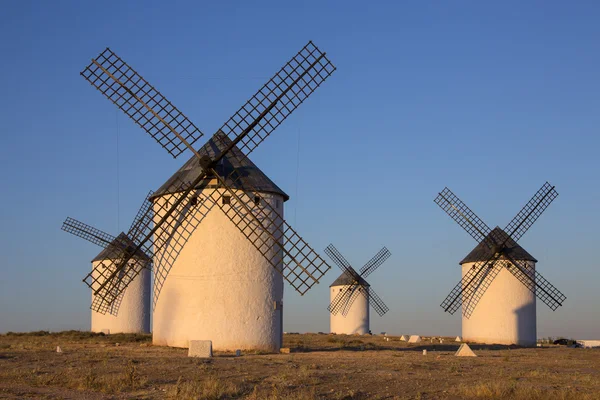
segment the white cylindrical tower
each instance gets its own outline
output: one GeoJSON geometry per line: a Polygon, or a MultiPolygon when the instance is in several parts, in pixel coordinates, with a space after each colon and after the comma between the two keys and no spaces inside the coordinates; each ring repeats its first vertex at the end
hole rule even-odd
{"type": "MultiPolygon", "coordinates": [[[[463,314],[462,321],[462,340],[490,344],[514,344],[522,346],[535,346],[537,338],[536,323],[536,295],[531,291],[504,267],[505,260],[501,258],[495,265],[493,273],[497,274],[492,282],[476,304],[463,303],[462,307],[472,307],[472,312],[469,318],[463,314]]],[[[485,244],[481,243],[461,262],[462,268],[462,276],[466,275],[477,262],[487,260],[491,255],[491,251],[485,244]]],[[[513,241],[509,240],[507,252],[517,261],[524,261],[529,265],[531,276],[535,270],[536,259],[513,241]]],[[[497,227],[494,232],[500,235],[507,235],[497,227]]],[[[485,280],[485,276],[478,280],[478,284],[482,284],[485,280]]],[[[491,269],[486,274],[492,273],[491,269]]],[[[483,286],[478,290],[484,290],[483,286]]]]}
{"type": "MultiPolygon", "coordinates": [[[[366,296],[361,293],[357,293],[352,297],[349,292],[345,297],[340,304],[338,311],[334,314],[330,312],[330,332],[338,334],[366,334],[370,332],[369,321],[369,302],[366,296]],[[348,305],[348,300],[354,296],[352,303],[348,305]]],[[[365,290],[360,285],[356,285],[351,277],[347,273],[342,273],[330,286],[330,305],[339,294],[350,289],[352,292],[365,290]]],[[[363,286],[369,287],[368,283],[361,278],[363,286]]]]}
{"type": "MultiPolygon", "coordinates": [[[[205,202],[186,210],[202,221],[186,240],[172,265],[160,260],[173,248],[168,245],[155,254],[155,306],[153,316],[153,344],[187,348],[190,340],[211,340],[213,349],[221,351],[248,350],[258,350],[278,352],[282,344],[282,325],[283,277],[252,244],[248,239],[216,204],[203,219],[201,214],[209,203],[205,202]]],[[[241,159],[239,150],[233,149],[234,158],[225,157],[217,170],[223,176],[228,176],[233,167],[241,171],[236,180],[228,183],[237,188],[241,188],[248,182],[256,191],[251,206],[266,212],[265,201],[283,218],[283,202],[289,198],[248,159],[242,160],[242,165],[237,165],[241,159]]],[[[197,160],[193,157],[155,194],[154,201],[156,222],[162,217],[164,201],[173,200],[167,188],[176,180],[197,173],[197,160]]],[[[215,179],[202,183],[203,189],[198,197],[200,203],[205,193],[225,205],[230,201],[232,207],[240,207],[226,190],[215,186],[215,179]]],[[[283,266],[281,248],[273,246],[270,255],[281,270],[283,266]]],[[[178,226],[174,238],[185,238],[184,226],[178,226]]],[[[212,139],[199,151],[204,155],[208,146],[219,146],[212,139]]],[[[276,218],[273,212],[269,218],[276,218]]]]}
{"type": "MultiPolygon", "coordinates": [[[[91,332],[103,332],[112,334],[119,333],[150,333],[150,321],[151,303],[150,299],[151,291],[151,274],[150,270],[146,268],[142,268],[140,274],[137,275],[127,288],[121,298],[113,303],[111,311],[115,311],[116,315],[109,313],[103,314],[93,311],[91,314],[91,332]]],[[[92,266],[95,270],[102,262],[110,259],[110,247],[107,247],[92,260],[92,266]]],[[[133,257],[129,262],[144,263],[149,259],[144,254],[140,254],[133,257]]],[[[130,240],[123,233],[116,238],[121,242],[130,240]]],[[[92,292],[92,301],[95,298],[92,292]]]]}

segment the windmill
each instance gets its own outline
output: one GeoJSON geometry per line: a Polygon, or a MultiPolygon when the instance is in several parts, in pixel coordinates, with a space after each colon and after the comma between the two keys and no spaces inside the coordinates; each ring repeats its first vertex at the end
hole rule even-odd
{"type": "Polygon", "coordinates": [[[96,269],[84,279],[95,295],[92,309],[104,313],[139,272],[139,268],[128,263],[134,253],[147,246],[154,251],[155,286],[159,286],[160,298],[155,297],[153,330],[155,343],[187,347],[187,340],[211,337],[214,349],[243,348],[263,348],[274,349],[281,344],[282,295],[282,279],[273,276],[280,273],[300,295],[310,289],[330,267],[283,219],[283,203],[287,195],[265,191],[261,184],[266,181],[254,179],[261,175],[247,156],[334,72],[335,67],[313,43],[309,42],[264,85],[198,150],[192,146],[203,134],[185,115],[111,50],[107,48],[82,71],[81,75],[149,134],[175,158],[188,148],[194,156],[152,196],[151,215],[131,239],[138,245],[129,249],[114,248],[114,260],[101,271],[96,269]],[[211,221],[210,227],[219,229],[196,229],[204,219],[220,219],[224,215],[239,232],[235,236],[219,221],[211,221]],[[247,303],[245,311],[223,305],[224,294],[247,303]],[[231,272],[228,286],[214,276],[222,277],[215,263],[231,272]],[[252,332],[243,336],[235,327],[237,318],[252,332]],[[213,248],[195,248],[202,242],[212,244],[213,248]],[[201,277],[191,269],[190,263],[202,270],[201,277]],[[168,283],[182,282],[179,288],[167,288],[168,283]],[[241,251],[236,246],[252,246],[252,254],[245,248],[241,251]],[[216,204],[222,213],[210,212],[216,204]],[[209,286],[202,286],[202,282],[212,282],[209,286]],[[241,252],[247,257],[238,258],[241,252]]]}
{"type": "MultiPolygon", "coordinates": [[[[91,332],[120,333],[150,333],[150,303],[151,291],[150,287],[152,260],[152,251],[147,248],[140,248],[133,256],[129,262],[138,265],[140,273],[133,281],[127,293],[123,292],[117,295],[116,299],[110,306],[105,314],[100,313],[92,310],[91,317],[91,332]]],[[[116,252],[114,250],[131,248],[137,246],[131,238],[136,236],[135,232],[142,223],[142,218],[153,205],[149,200],[152,193],[151,191],[142,204],[127,233],[122,232],[115,237],[96,228],[70,217],[64,221],[61,229],[101,247],[103,249],[97,256],[92,259],[92,269],[101,268],[100,263],[109,263],[116,252]]],[[[92,304],[95,298],[92,293],[92,304]]]]}
{"type": "Polygon", "coordinates": [[[461,261],[462,269],[462,279],[452,290],[440,306],[453,315],[462,305],[462,338],[466,341],[534,346],[536,342],[536,296],[554,311],[563,303],[566,297],[540,274],[536,269],[537,260],[516,243],[520,239],[558,195],[554,187],[546,182],[503,230],[498,227],[492,230],[467,206],[453,193],[447,187],[433,200],[479,243],[476,248],[461,261]]]}
{"type": "Polygon", "coordinates": [[[384,315],[389,309],[365,279],[388,259],[391,254],[385,246],[357,272],[336,248],[331,243],[324,251],[343,272],[330,286],[331,304],[327,307],[331,314],[330,323],[330,332],[340,334],[365,334],[370,332],[369,323],[369,305],[371,305],[380,316],[384,315]]]}

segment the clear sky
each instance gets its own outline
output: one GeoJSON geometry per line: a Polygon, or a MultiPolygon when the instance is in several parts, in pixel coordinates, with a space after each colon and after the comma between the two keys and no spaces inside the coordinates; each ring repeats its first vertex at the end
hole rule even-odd
{"type": "MultiPolygon", "coordinates": [[[[209,135],[310,39],[326,52],[339,70],[252,154],[253,161],[292,197],[286,204],[286,218],[319,253],[331,242],[358,268],[385,244],[393,256],[368,279],[391,310],[381,319],[373,313],[371,330],[379,332],[459,335],[460,316],[447,314],[438,306],[460,277],[459,262],[477,243],[431,201],[447,185],[489,225],[504,227],[547,179],[561,194],[520,242],[538,261],[539,271],[568,296],[565,305],[553,313],[538,301],[538,335],[600,338],[600,270],[595,253],[600,222],[599,149],[600,103],[600,5],[596,2],[511,1],[503,2],[156,2],[2,1],[0,13],[0,224],[0,331],[89,329],[89,289],[81,282],[99,248],[59,230],[63,220],[69,215],[112,233],[126,230],[147,190],[158,188],[190,155],[175,160],[78,75],[83,66],[109,45],[209,135]]],[[[285,331],[328,331],[328,285],[340,274],[336,267],[303,298],[286,287],[285,331]]]]}

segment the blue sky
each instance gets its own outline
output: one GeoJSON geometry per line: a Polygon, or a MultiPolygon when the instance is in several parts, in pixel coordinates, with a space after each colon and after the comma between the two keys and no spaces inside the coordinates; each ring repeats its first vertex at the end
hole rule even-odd
{"type": "MultiPolygon", "coordinates": [[[[293,198],[286,205],[286,218],[320,253],[332,241],[358,268],[385,244],[393,256],[368,280],[392,310],[382,318],[372,317],[372,331],[459,335],[461,317],[446,315],[438,305],[461,276],[458,262],[477,244],[431,201],[447,185],[489,225],[505,225],[547,179],[561,194],[519,243],[539,260],[538,270],[568,296],[566,304],[554,313],[538,302],[538,336],[600,337],[600,269],[594,254],[600,217],[599,205],[600,48],[600,6],[595,2],[400,2],[372,4],[361,2],[205,2],[58,2],[4,1],[0,18],[0,178],[2,185],[0,216],[0,331],[88,329],[90,293],[81,281],[98,249],[59,230],[64,217],[72,216],[111,233],[126,229],[147,190],[158,188],[190,155],[175,160],[79,76],[79,70],[108,45],[185,113],[208,137],[310,38],[337,65],[338,71],[252,155],[253,161],[293,198]]],[[[328,286],[340,272],[332,269],[321,283],[302,298],[287,287],[285,325],[287,331],[328,331],[328,286]]]]}

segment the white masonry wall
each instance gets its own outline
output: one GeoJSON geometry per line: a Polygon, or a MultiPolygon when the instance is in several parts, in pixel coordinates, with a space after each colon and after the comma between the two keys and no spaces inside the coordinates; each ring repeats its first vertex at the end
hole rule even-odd
{"type": "MultiPolygon", "coordinates": [[[[153,316],[153,344],[187,348],[189,340],[211,340],[215,351],[260,350],[278,352],[282,343],[282,320],[283,276],[275,270],[219,208],[216,204],[190,237],[169,272],[161,288],[156,281],[168,271],[159,262],[162,252],[155,253],[155,294],[157,298],[153,316]]],[[[283,218],[283,196],[263,193],[261,201],[269,201],[283,218]]],[[[166,200],[169,196],[164,196],[155,200],[155,205],[166,200]]],[[[281,261],[281,249],[275,248],[273,251],[281,261]]],[[[209,193],[215,189],[205,189],[209,193]]]]}
{"type": "MultiPolygon", "coordinates": [[[[108,313],[104,314],[92,311],[91,314],[91,332],[103,332],[108,330],[110,334],[119,333],[150,333],[151,293],[151,273],[148,269],[143,268],[140,273],[131,283],[125,291],[116,316],[108,313]]],[[[101,261],[96,261],[91,264],[94,268],[99,265],[101,261]]],[[[92,302],[94,297],[92,292],[92,302]]]]}
{"type": "MultiPolygon", "coordinates": [[[[330,332],[338,334],[365,334],[369,332],[369,303],[367,298],[363,294],[358,294],[351,306],[346,316],[342,315],[341,309],[336,315],[330,314],[330,332]]],[[[350,286],[334,286],[330,288],[330,303],[341,290],[345,290],[350,286]]]]}
{"type": "MultiPolygon", "coordinates": [[[[536,296],[505,268],[501,266],[501,263],[497,263],[494,268],[502,268],[475,308],[470,318],[462,317],[462,340],[490,344],[503,344],[507,345],[514,344],[524,346],[536,346],[537,333],[536,328],[536,296]]],[[[466,274],[475,263],[467,263],[462,265],[462,276],[466,274]]],[[[535,263],[527,262],[534,270],[535,263]]]]}

